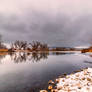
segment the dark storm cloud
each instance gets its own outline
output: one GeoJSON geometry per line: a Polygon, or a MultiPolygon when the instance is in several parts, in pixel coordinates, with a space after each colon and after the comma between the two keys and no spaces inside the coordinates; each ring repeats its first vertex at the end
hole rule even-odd
{"type": "MultiPolygon", "coordinates": [[[[22,14],[17,14],[17,12],[13,13],[8,13],[8,15],[5,14],[6,10],[3,14],[1,11],[0,16],[0,32],[3,36],[4,41],[8,42],[18,40],[25,40],[29,41],[29,42],[33,40],[37,40],[41,41],[46,42],[51,45],[54,46],[73,46],[84,45],[88,45],[92,43],[92,28],[92,15],[90,11],[89,13],[87,12],[88,11],[80,13],[82,12],[80,11],[84,11],[80,9],[83,8],[79,6],[78,9],[74,8],[75,9],[71,8],[72,10],[72,11],[70,11],[65,9],[64,7],[62,8],[66,10],[64,12],[63,10],[62,13],[59,6],[59,8],[57,7],[50,9],[52,8],[42,6],[43,8],[36,6],[35,10],[33,6],[33,8],[28,7],[27,10],[25,7],[25,11],[22,12],[22,14]],[[76,12],[74,11],[78,11],[79,12],[76,12]],[[73,11],[73,12],[75,13],[73,13],[71,12],[73,11]]],[[[68,5],[66,2],[64,6],[68,5]]],[[[56,3],[52,3],[53,5],[56,3]]],[[[72,1],[71,4],[73,4],[72,1]]],[[[62,2],[64,2],[63,0],[62,2]]],[[[73,7],[75,7],[74,5],[73,7]]],[[[84,7],[83,9],[85,9],[84,7]]]]}

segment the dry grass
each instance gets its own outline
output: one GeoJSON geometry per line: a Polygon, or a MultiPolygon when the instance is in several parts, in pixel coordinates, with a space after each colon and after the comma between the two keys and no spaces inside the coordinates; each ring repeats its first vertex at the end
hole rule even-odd
{"type": "Polygon", "coordinates": [[[9,50],[7,49],[0,49],[0,52],[7,52],[9,50]]]}

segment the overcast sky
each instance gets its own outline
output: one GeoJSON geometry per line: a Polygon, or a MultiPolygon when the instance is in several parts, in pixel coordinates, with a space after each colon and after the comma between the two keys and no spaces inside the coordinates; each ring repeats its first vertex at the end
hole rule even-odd
{"type": "Polygon", "coordinates": [[[17,40],[25,40],[31,42],[32,40],[36,40],[40,41],[45,42],[52,46],[80,46],[84,45],[83,46],[92,44],[92,0],[0,0],[0,34],[2,34],[4,42],[11,42],[17,40]]]}

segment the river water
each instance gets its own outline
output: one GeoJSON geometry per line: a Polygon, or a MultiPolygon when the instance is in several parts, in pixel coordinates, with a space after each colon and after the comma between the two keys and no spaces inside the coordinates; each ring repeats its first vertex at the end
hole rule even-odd
{"type": "Polygon", "coordinates": [[[74,72],[73,71],[88,67],[92,67],[92,55],[90,54],[82,54],[79,52],[51,52],[49,53],[10,53],[6,55],[0,55],[0,92],[39,92],[40,89],[46,89],[48,84],[49,79],[50,80],[53,80],[64,73],[68,73],[67,74],[74,72]]]}

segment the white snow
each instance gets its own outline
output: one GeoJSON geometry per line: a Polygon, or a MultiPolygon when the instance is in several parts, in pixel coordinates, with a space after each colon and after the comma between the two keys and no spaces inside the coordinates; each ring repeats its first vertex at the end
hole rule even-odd
{"type": "Polygon", "coordinates": [[[58,91],[56,92],[92,92],[92,68],[87,68],[89,69],[85,69],[82,71],[78,72],[74,74],[67,75],[65,78],[61,78],[57,79],[59,82],[58,84],[57,82],[57,86],[56,84],[58,91]]]}

